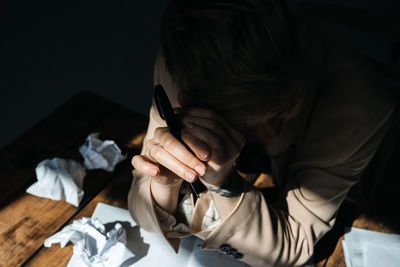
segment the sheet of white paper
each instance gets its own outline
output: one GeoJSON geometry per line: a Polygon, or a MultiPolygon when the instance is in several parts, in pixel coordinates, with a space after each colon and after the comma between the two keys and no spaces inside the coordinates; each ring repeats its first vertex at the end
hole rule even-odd
{"type": "Polygon", "coordinates": [[[73,267],[92,266],[92,267],[103,266],[120,266],[127,263],[135,256],[126,246],[126,237],[124,229],[120,223],[113,224],[113,227],[108,230],[106,228],[98,219],[84,218],[79,220],[75,220],[72,224],[65,227],[59,232],[46,239],[44,243],[45,247],[49,247],[55,243],[60,243],[61,247],[63,247],[69,242],[74,243],[73,256],[67,266],[73,267]]]}
{"type": "Polygon", "coordinates": [[[112,247],[112,251],[108,252],[112,256],[107,259],[107,261],[94,262],[89,264],[87,264],[83,261],[82,260],[81,255],[74,253],[71,257],[71,258],[66,267],[106,267],[111,266],[115,267],[119,266],[123,267],[124,266],[130,266],[128,265],[130,264],[126,265],[132,257],[129,253],[132,253],[128,250],[126,250],[125,245],[121,244],[123,243],[118,243],[112,247]],[[123,254],[127,251],[128,251],[128,254],[123,254]],[[120,262],[124,259],[127,259],[123,262],[120,262]]]}
{"type": "Polygon", "coordinates": [[[378,266],[391,267],[396,267],[400,266],[400,243],[395,246],[380,243],[372,242],[367,241],[365,245],[365,255],[364,259],[365,267],[374,267],[378,266]]]}
{"type": "Polygon", "coordinates": [[[383,243],[397,245],[395,244],[400,244],[400,235],[396,234],[391,234],[379,232],[368,230],[356,228],[351,228],[350,232],[349,232],[345,234],[345,238],[346,242],[364,242],[366,241],[383,243]]]}
{"type": "MultiPolygon", "coordinates": [[[[350,251],[345,240],[342,240],[342,245],[344,253],[345,261],[345,263],[346,267],[352,267],[352,265],[350,259],[350,251]]],[[[362,253],[361,255],[361,261],[362,259],[362,253]]]]}
{"type": "Polygon", "coordinates": [[[365,246],[367,242],[371,242],[379,244],[385,244],[389,246],[393,246],[398,247],[400,243],[400,235],[383,233],[374,231],[356,228],[352,228],[349,232],[345,234],[345,238],[344,243],[346,248],[345,251],[346,262],[350,262],[349,267],[365,267],[364,260],[366,256],[365,251],[365,246]]]}
{"type": "Polygon", "coordinates": [[[170,266],[172,267],[181,266],[202,267],[200,266],[223,267],[249,266],[217,251],[206,251],[200,249],[201,239],[193,236],[182,239],[178,254],[176,254],[167,242],[161,235],[148,232],[138,227],[131,217],[128,210],[119,208],[102,203],[98,204],[91,218],[97,218],[103,223],[114,223],[117,221],[125,227],[127,235],[127,245],[135,255],[135,259],[130,263],[134,266],[170,266]]]}
{"type": "Polygon", "coordinates": [[[39,163],[36,169],[36,176],[38,181],[30,186],[26,191],[27,193],[41,197],[49,198],[55,200],[64,200],[78,207],[81,200],[84,194],[83,189],[83,182],[86,172],[81,164],[73,160],[67,160],[59,158],[54,158],[50,160],[47,159],[39,163]]]}
{"type": "Polygon", "coordinates": [[[113,140],[107,140],[103,141],[98,139],[99,133],[93,133],[89,134],[84,144],[80,148],[79,150],[82,155],[84,159],[84,166],[88,169],[103,169],[110,172],[114,171],[115,166],[120,162],[126,158],[126,156],[122,154],[120,149],[113,140]]]}
{"type": "Polygon", "coordinates": [[[162,236],[158,234],[148,232],[143,229],[138,227],[131,217],[128,210],[119,208],[102,203],[99,202],[91,218],[98,218],[101,222],[105,224],[118,222],[122,224],[126,230],[127,236],[127,246],[135,255],[129,265],[146,267],[151,266],[165,266],[169,267],[186,266],[194,245],[194,240],[190,238],[183,238],[181,244],[178,255],[176,253],[162,236]]]}

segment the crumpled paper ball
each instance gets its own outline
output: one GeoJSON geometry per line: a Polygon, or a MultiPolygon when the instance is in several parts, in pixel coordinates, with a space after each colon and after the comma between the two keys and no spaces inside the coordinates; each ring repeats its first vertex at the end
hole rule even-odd
{"type": "Polygon", "coordinates": [[[120,223],[115,223],[114,228],[107,232],[104,225],[97,219],[83,217],[82,219],[73,221],[73,223],[65,227],[60,231],[48,238],[44,242],[44,246],[49,247],[55,243],[59,243],[62,248],[69,242],[74,243],[73,254],[69,263],[68,266],[88,266],[93,267],[102,266],[120,266],[126,261],[135,256],[126,246],[126,232],[120,223]]]}
{"type": "Polygon", "coordinates": [[[115,166],[120,162],[125,159],[126,159],[126,155],[122,155],[121,151],[115,142],[111,140],[107,140],[103,141],[98,139],[99,133],[91,133],[87,138],[84,144],[81,146],[79,150],[82,155],[84,159],[84,166],[88,169],[103,169],[110,172],[114,171],[115,166]]]}
{"type": "Polygon", "coordinates": [[[39,163],[36,169],[36,176],[38,181],[30,186],[26,191],[27,193],[41,197],[48,198],[55,200],[64,200],[77,207],[82,199],[84,194],[83,189],[83,181],[86,174],[85,168],[79,163],[73,160],[67,160],[56,157],[52,159],[47,159],[39,163]]]}

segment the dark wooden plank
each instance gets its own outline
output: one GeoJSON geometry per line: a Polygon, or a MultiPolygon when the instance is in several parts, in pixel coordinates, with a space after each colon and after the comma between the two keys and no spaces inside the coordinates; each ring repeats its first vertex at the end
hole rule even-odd
{"type": "MultiPolygon", "coordinates": [[[[36,197],[22,192],[15,200],[0,210],[0,254],[0,265],[13,266],[22,264],[36,252],[42,245],[45,239],[58,230],[73,216],[79,211],[79,209],[65,202],[57,201],[36,197]]],[[[77,142],[66,152],[51,155],[50,157],[59,156],[63,158],[72,159],[82,162],[82,158],[79,153],[78,148],[84,142],[87,135],[92,132],[100,132],[100,137],[115,140],[122,150],[129,153],[128,160],[122,163],[111,173],[101,170],[88,171],[85,179],[85,183],[84,187],[85,195],[80,207],[82,208],[94,197],[123,169],[129,167],[130,163],[129,157],[139,152],[138,147],[132,146],[132,140],[136,140],[139,136],[143,136],[143,132],[146,128],[148,119],[144,116],[122,109],[109,118],[100,125],[95,126],[79,130],[81,137],[77,138],[77,142]]],[[[58,139],[61,143],[66,140],[58,139]]],[[[79,117],[74,117],[77,122],[79,117]]]]}
{"type": "MultiPolygon", "coordinates": [[[[103,190],[82,210],[71,219],[68,223],[69,225],[74,220],[80,219],[83,217],[91,217],[97,204],[100,202],[123,208],[127,208],[127,196],[132,178],[131,173],[131,168],[126,168],[103,190]]],[[[24,264],[26,266],[66,266],[72,254],[73,246],[71,243],[62,249],[58,244],[48,248],[42,247],[37,253],[24,264]]]]}
{"type": "Polygon", "coordinates": [[[0,205],[4,205],[9,197],[33,182],[35,174],[34,170],[37,164],[44,159],[62,154],[81,138],[88,131],[99,124],[107,118],[121,110],[121,106],[114,103],[92,93],[83,91],[79,93],[67,102],[21,136],[7,146],[0,150],[0,205]]]}

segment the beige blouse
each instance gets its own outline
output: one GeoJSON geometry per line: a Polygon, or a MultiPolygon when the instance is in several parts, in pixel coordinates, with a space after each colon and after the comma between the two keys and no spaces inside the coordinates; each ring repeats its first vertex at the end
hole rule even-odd
{"type": "MultiPolygon", "coordinates": [[[[150,190],[150,178],[133,170],[133,181],[128,198],[129,210],[134,220],[144,229],[162,234],[166,238],[173,248],[177,250],[182,236],[195,235],[203,239],[202,249],[221,251],[253,266],[291,266],[305,264],[313,254],[315,244],[334,225],[336,213],[350,188],[357,182],[371,159],[390,124],[390,120],[394,107],[393,103],[362,60],[334,41],[322,41],[315,39],[308,46],[310,54],[305,56],[310,62],[307,70],[311,83],[307,85],[311,88],[313,93],[307,98],[305,107],[299,115],[288,121],[279,136],[264,140],[264,147],[271,157],[272,175],[279,191],[278,201],[269,202],[270,193],[259,189],[246,182],[244,190],[237,205],[227,218],[218,222],[218,217],[213,210],[212,200],[208,192],[202,192],[194,207],[192,197],[189,193],[184,201],[186,216],[169,214],[154,204],[150,190]],[[206,216],[214,217],[207,221],[206,216]],[[322,78],[312,80],[313,76],[322,78]]],[[[155,84],[161,83],[166,90],[173,105],[178,106],[176,99],[177,90],[166,70],[161,56],[156,61],[155,76],[155,84]]],[[[155,128],[166,126],[152,105],[147,133],[144,142],[152,138],[155,128]]],[[[263,128],[259,128],[255,135],[263,142],[263,128]]]]}

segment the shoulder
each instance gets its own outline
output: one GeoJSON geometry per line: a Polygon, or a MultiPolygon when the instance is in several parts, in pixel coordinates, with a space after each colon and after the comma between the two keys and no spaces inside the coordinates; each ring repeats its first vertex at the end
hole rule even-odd
{"type": "MultiPolygon", "coordinates": [[[[369,146],[368,142],[373,136],[378,139],[383,137],[385,131],[381,131],[389,124],[391,115],[394,109],[394,104],[385,88],[381,85],[378,76],[363,58],[353,51],[342,42],[333,40],[328,40],[326,48],[323,76],[315,98],[314,108],[310,116],[309,124],[300,147],[298,158],[309,162],[313,162],[326,167],[341,164],[359,151],[364,146],[369,146]]],[[[371,149],[371,154],[375,151],[371,149]]]]}

